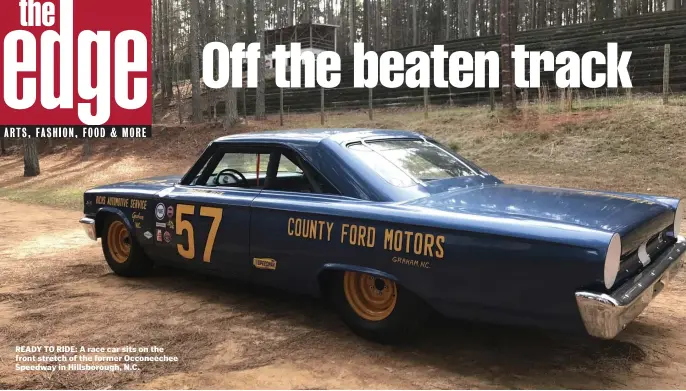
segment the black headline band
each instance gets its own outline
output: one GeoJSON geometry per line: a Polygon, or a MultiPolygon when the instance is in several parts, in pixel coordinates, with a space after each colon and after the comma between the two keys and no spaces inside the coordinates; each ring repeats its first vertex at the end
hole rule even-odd
{"type": "Polygon", "coordinates": [[[28,139],[32,138],[43,139],[77,139],[118,138],[128,139],[152,137],[152,129],[151,125],[109,126],[61,125],[0,125],[0,136],[7,138],[28,139]]]}

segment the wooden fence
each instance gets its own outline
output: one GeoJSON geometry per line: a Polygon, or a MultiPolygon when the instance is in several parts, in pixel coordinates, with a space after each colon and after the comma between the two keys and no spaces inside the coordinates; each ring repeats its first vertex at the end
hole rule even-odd
{"type": "MultiPolygon", "coordinates": [[[[527,50],[551,51],[557,53],[568,50],[581,54],[591,50],[606,52],[608,42],[618,42],[618,51],[632,51],[629,69],[634,92],[662,93],[664,88],[663,67],[665,60],[665,45],[670,44],[668,90],[674,92],[686,91],[686,9],[639,16],[635,16],[562,27],[555,27],[519,32],[516,37],[516,44],[525,44],[527,50]]],[[[369,97],[373,95],[373,107],[429,104],[434,105],[452,104],[456,105],[487,104],[500,96],[499,89],[492,91],[487,88],[444,88],[414,89],[404,86],[394,89],[378,86],[371,92],[362,88],[353,88],[353,56],[344,56],[342,60],[341,82],[337,88],[324,90],[320,88],[280,89],[272,81],[268,81],[266,89],[266,107],[268,112],[280,112],[281,101],[286,112],[319,111],[323,99],[325,109],[356,109],[370,107],[369,97]]],[[[442,42],[447,52],[460,51],[499,51],[499,36],[488,36],[442,42]]],[[[249,89],[243,94],[238,94],[238,108],[246,108],[248,116],[253,114],[255,105],[255,89],[249,89]]],[[[557,94],[553,72],[541,72],[541,83],[550,95],[557,94]]],[[[416,50],[429,51],[433,49],[433,44],[414,47],[407,47],[395,50],[404,54],[416,50]]],[[[539,93],[518,90],[518,99],[524,97],[535,98],[539,93]]],[[[217,113],[222,114],[223,102],[218,102],[217,113]]],[[[444,67],[447,76],[447,60],[444,67]]]]}

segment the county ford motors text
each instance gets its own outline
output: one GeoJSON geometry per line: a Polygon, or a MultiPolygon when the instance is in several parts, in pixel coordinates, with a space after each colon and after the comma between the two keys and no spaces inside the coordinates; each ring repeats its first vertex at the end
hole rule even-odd
{"type": "Polygon", "coordinates": [[[121,127],[118,132],[116,128],[96,127],[45,127],[37,126],[35,127],[5,127],[3,137],[8,138],[30,138],[34,137],[39,138],[100,138],[110,137],[131,138],[144,138],[149,136],[149,127],[121,127]]]}

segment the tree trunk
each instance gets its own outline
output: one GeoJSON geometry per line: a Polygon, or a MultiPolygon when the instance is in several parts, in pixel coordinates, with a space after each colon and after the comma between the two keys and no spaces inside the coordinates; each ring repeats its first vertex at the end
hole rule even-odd
{"type": "Polygon", "coordinates": [[[293,8],[294,8],[293,0],[286,0],[287,4],[287,26],[289,26],[293,24],[294,17],[293,16],[294,12],[293,8]]]}
{"type": "Polygon", "coordinates": [[[199,47],[204,47],[208,41],[207,42],[208,36],[208,17],[209,19],[207,4],[207,0],[203,0],[202,6],[199,6],[198,18],[199,36],[198,43],[199,41],[199,47]]]}
{"type": "Polygon", "coordinates": [[[173,93],[172,91],[171,62],[169,38],[170,37],[169,10],[169,0],[162,0],[163,7],[161,15],[163,26],[162,40],[164,60],[163,63],[164,86],[165,96],[167,98],[171,97],[173,93]]]}
{"type": "Polygon", "coordinates": [[[387,7],[386,5],[387,13],[387,49],[393,49],[394,47],[394,24],[395,22],[393,18],[394,17],[393,10],[393,0],[387,0],[387,7]]]}
{"type": "MultiPolygon", "coordinates": [[[[225,21],[225,43],[231,48],[236,41],[236,12],[234,0],[223,0],[225,21]]],[[[238,120],[237,105],[236,90],[231,87],[232,81],[231,79],[226,87],[225,112],[225,122],[224,124],[227,129],[233,126],[238,120]]]]}
{"type": "Polygon", "coordinates": [[[176,94],[177,108],[179,124],[183,124],[184,121],[183,116],[183,112],[182,101],[181,92],[179,86],[179,76],[180,70],[179,72],[180,65],[178,62],[176,65],[176,73],[175,71],[176,77],[175,76],[176,82],[176,94]]]}
{"type": "Polygon", "coordinates": [[[464,38],[465,36],[465,23],[464,19],[465,9],[465,0],[457,0],[457,8],[458,6],[457,13],[457,20],[458,18],[457,30],[458,34],[457,35],[458,38],[464,38]]]}
{"type": "Polygon", "coordinates": [[[362,40],[367,50],[370,50],[369,40],[370,36],[370,25],[369,21],[370,17],[370,0],[363,0],[363,35],[362,40]]]}
{"type": "Polygon", "coordinates": [[[349,54],[353,54],[355,38],[356,38],[354,17],[355,3],[356,0],[349,0],[348,20],[349,44],[349,54]]]}
{"type": "Polygon", "coordinates": [[[254,0],[246,0],[246,27],[247,31],[246,33],[248,42],[256,42],[255,19],[255,5],[254,0]]]}
{"type": "Polygon", "coordinates": [[[501,0],[500,15],[500,33],[501,55],[502,100],[504,109],[514,111],[516,107],[512,90],[513,82],[513,78],[511,62],[511,52],[513,41],[511,23],[512,19],[511,14],[514,11],[513,6],[514,0],[501,0]]]}
{"type": "Polygon", "coordinates": [[[157,9],[157,2],[152,0],[152,22],[153,26],[152,31],[152,61],[153,65],[152,70],[152,81],[153,95],[158,89],[158,88],[162,83],[158,84],[159,72],[159,59],[158,55],[160,47],[159,42],[158,31],[159,33],[157,22],[158,24],[158,17],[159,13],[157,9]]]}
{"type": "Polygon", "coordinates": [[[381,33],[382,29],[381,14],[381,0],[375,0],[375,27],[374,50],[381,50],[382,48],[381,38],[382,34],[381,33]]]}
{"type": "Polygon", "coordinates": [[[208,39],[211,43],[218,40],[218,35],[217,28],[218,24],[216,0],[206,0],[209,1],[209,35],[208,39]]]}
{"type": "MultiPolygon", "coordinates": [[[[219,30],[218,13],[216,0],[209,0],[210,14],[210,25],[209,32],[210,36],[209,39],[212,43],[219,40],[219,30]]],[[[176,79],[175,77],[177,91],[178,93],[179,72],[179,68],[177,62],[172,62],[175,67],[175,71],[176,79]]],[[[218,69],[218,59],[215,55],[213,62],[213,76],[216,76],[218,69]]],[[[212,102],[213,106],[217,103],[213,100],[212,102]]]]}
{"type": "Polygon", "coordinates": [[[202,101],[200,81],[200,76],[199,55],[198,51],[199,45],[199,35],[198,31],[199,21],[199,0],[190,0],[190,30],[189,41],[190,51],[191,73],[192,97],[192,121],[197,123],[202,121],[202,101]]]}
{"type": "Polygon", "coordinates": [[[347,20],[347,15],[346,2],[342,0],[338,2],[340,7],[337,18],[339,27],[337,30],[337,45],[336,50],[339,54],[343,55],[346,51],[347,45],[343,44],[346,42],[347,20]]]}
{"type": "Polygon", "coordinates": [[[38,141],[35,137],[30,139],[23,139],[24,153],[24,176],[29,177],[38,176],[40,172],[38,149],[38,141]]]}
{"type": "MultiPolygon", "coordinates": [[[[176,99],[177,112],[179,124],[183,124],[184,120],[183,115],[182,99],[181,94],[179,83],[180,73],[180,61],[176,61],[174,51],[171,52],[173,60],[172,65],[173,72],[172,76],[176,89],[176,94],[173,90],[171,95],[175,95],[176,99]]],[[[181,21],[181,14],[182,10],[178,6],[174,17],[178,17],[181,21]]],[[[174,39],[174,35],[171,38],[171,45],[174,49],[178,46],[174,39]]],[[[217,68],[215,60],[215,71],[217,68]]],[[[215,30],[216,32],[216,25],[215,30]]]]}
{"type": "Polygon", "coordinates": [[[451,35],[451,4],[452,0],[445,0],[446,15],[445,26],[445,40],[449,42],[451,35]]]}
{"type": "Polygon", "coordinates": [[[412,5],[412,31],[413,35],[412,36],[412,45],[414,46],[418,45],[418,40],[417,19],[417,5],[418,1],[417,0],[413,0],[412,5]]]}
{"type": "MultiPolygon", "coordinates": [[[[261,50],[261,56],[258,63],[258,84],[256,92],[256,103],[255,116],[256,120],[262,120],[266,118],[265,111],[265,69],[264,52],[261,50]]],[[[265,14],[265,0],[256,0],[256,25],[257,39],[262,45],[264,42],[265,14]]]]}
{"type": "Polygon", "coordinates": [[[157,17],[155,21],[158,34],[158,38],[156,42],[157,64],[157,72],[163,97],[167,97],[167,91],[165,91],[166,85],[165,70],[164,45],[163,43],[165,39],[163,30],[162,13],[162,0],[156,0],[155,2],[157,5],[157,17]]]}
{"type": "Polygon", "coordinates": [[[468,0],[468,12],[467,16],[468,24],[467,30],[468,28],[467,37],[474,37],[476,32],[475,28],[476,16],[476,11],[475,9],[477,0],[468,0]]]}
{"type": "Polygon", "coordinates": [[[496,10],[496,6],[495,4],[499,1],[497,0],[490,0],[489,3],[490,10],[488,30],[488,34],[491,35],[495,34],[496,29],[495,28],[495,27],[498,22],[498,13],[496,10]]]}

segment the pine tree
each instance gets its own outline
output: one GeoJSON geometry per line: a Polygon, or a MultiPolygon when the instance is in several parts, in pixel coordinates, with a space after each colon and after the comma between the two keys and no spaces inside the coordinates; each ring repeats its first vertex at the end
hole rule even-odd
{"type": "Polygon", "coordinates": [[[29,139],[23,139],[24,153],[24,176],[29,177],[38,176],[40,173],[39,159],[38,148],[38,140],[35,138],[31,138],[29,139]]]}
{"type": "MultiPolygon", "coordinates": [[[[255,116],[257,120],[266,119],[265,108],[265,69],[264,50],[260,50],[260,58],[258,61],[258,84],[256,92],[256,103],[255,116]]],[[[256,40],[262,45],[264,45],[265,10],[264,0],[255,0],[256,10],[256,40]]]]}

